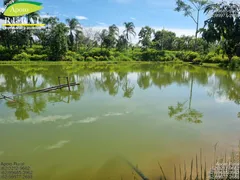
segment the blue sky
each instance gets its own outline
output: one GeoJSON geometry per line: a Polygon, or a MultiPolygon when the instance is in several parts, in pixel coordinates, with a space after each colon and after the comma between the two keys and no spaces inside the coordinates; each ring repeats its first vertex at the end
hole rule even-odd
{"type": "MultiPolygon", "coordinates": [[[[134,22],[137,33],[143,26],[147,25],[156,29],[160,29],[164,28],[175,32],[178,36],[183,35],[193,35],[195,31],[196,25],[190,17],[184,17],[182,13],[174,11],[175,5],[175,0],[37,0],[43,3],[44,9],[40,11],[43,15],[48,13],[50,15],[58,16],[62,22],[67,18],[77,17],[82,25],[84,27],[88,28],[90,27],[94,29],[99,30],[113,24],[115,24],[120,27],[120,32],[124,22],[134,22]]],[[[200,22],[200,27],[202,27],[206,17],[201,13],[200,22]]],[[[1,3],[2,5],[4,0],[0,0],[1,3]]],[[[218,1],[220,0],[213,0],[218,1]]]]}
{"type": "MultiPolygon", "coordinates": [[[[50,0],[42,0],[44,7],[42,11],[50,14],[57,14],[61,19],[65,19],[66,16],[73,17],[79,16],[86,17],[86,20],[81,20],[81,24],[84,26],[98,26],[115,24],[121,26],[125,22],[133,21],[136,27],[141,27],[147,25],[154,27],[165,27],[175,29],[195,29],[195,26],[192,20],[183,16],[182,14],[174,11],[175,5],[175,0],[110,0],[50,0]]],[[[203,15],[200,19],[204,19],[203,15]]]]}

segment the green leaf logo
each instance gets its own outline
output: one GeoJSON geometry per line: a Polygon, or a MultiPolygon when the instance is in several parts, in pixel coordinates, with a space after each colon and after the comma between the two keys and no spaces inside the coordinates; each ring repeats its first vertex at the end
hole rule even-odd
{"type": "Polygon", "coordinates": [[[40,6],[43,4],[41,3],[29,1],[16,1],[16,2],[12,4],[7,7],[4,13],[4,17],[5,16],[13,17],[26,15],[31,13],[34,12],[41,10],[44,7],[40,6]]]}

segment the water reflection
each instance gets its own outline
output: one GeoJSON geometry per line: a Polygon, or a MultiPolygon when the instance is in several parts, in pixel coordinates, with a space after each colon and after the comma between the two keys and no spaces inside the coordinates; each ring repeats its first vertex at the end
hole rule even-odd
{"type": "Polygon", "coordinates": [[[71,82],[79,82],[80,86],[73,87],[72,92],[58,91],[53,93],[41,94],[41,93],[16,97],[16,102],[8,101],[5,103],[8,108],[15,110],[15,115],[18,120],[24,120],[30,118],[30,113],[39,114],[46,109],[48,103],[70,103],[74,101],[80,101],[82,96],[87,92],[92,91],[101,91],[106,92],[111,96],[115,96],[119,94],[125,98],[133,98],[134,92],[138,89],[146,90],[155,86],[159,88],[159,94],[161,89],[174,84],[178,86],[190,86],[190,92],[189,99],[183,102],[179,102],[174,106],[169,106],[169,116],[174,118],[180,121],[184,120],[195,123],[202,123],[203,114],[192,107],[192,97],[194,93],[194,85],[203,86],[207,89],[209,97],[225,97],[236,104],[240,104],[240,73],[226,71],[218,69],[210,69],[192,66],[177,64],[159,64],[133,65],[123,66],[108,64],[99,65],[75,64],[69,65],[42,65],[40,69],[39,66],[30,65],[20,66],[22,65],[4,66],[0,66],[0,92],[4,94],[16,94],[44,88],[58,84],[57,76],[69,76],[71,82]],[[136,83],[128,75],[133,72],[137,77],[136,83]]]}
{"type": "Polygon", "coordinates": [[[172,119],[173,116],[176,120],[180,121],[184,120],[191,123],[195,123],[197,124],[202,123],[202,122],[201,118],[203,117],[203,113],[201,113],[198,111],[194,109],[192,109],[192,104],[193,88],[194,80],[193,75],[191,75],[191,79],[190,92],[189,100],[182,103],[178,102],[177,105],[178,106],[170,106],[168,107],[169,111],[169,115],[172,119]],[[188,108],[186,107],[185,107],[187,102],[189,102],[188,108]]]}

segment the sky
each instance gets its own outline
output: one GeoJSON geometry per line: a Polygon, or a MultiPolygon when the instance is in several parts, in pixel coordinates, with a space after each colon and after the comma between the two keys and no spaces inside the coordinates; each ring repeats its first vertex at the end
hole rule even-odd
{"type": "MultiPolygon", "coordinates": [[[[115,23],[120,29],[120,33],[124,30],[123,23],[125,22],[132,22],[135,24],[137,34],[141,28],[147,25],[157,30],[165,29],[175,32],[177,36],[186,35],[194,35],[196,27],[196,25],[193,20],[189,17],[185,17],[182,12],[177,12],[173,10],[176,6],[176,0],[38,0],[38,2],[42,2],[44,7],[41,11],[42,16],[50,15],[59,17],[61,21],[65,22],[65,18],[77,18],[85,29],[90,29],[94,31],[98,31],[107,27],[115,23]]],[[[203,27],[204,21],[208,18],[201,12],[200,19],[200,27],[203,27]]],[[[3,7],[3,0],[0,0],[0,8],[3,7]]],[[[218,2],[222,0],[212,0],[218,2]]],[[[240,2],[240,0],[235,0],[235,2],[240,2]]]]}

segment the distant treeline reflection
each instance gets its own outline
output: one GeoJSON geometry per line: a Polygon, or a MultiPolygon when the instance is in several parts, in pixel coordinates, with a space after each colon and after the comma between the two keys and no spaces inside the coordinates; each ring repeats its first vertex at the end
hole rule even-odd
{"type": "Polygon", "coordinates": [[[154,86],[159,88],[160,90],[170,85],[175,84],[179,86],[188,86],[190,90],[189,92],[189,100],[186,102],[179,102],[175,105],[168,107],[169,111],[169,116],[179,120],[186,120],[195,123],[201,123],[202,113],[192,108],[192,96],[194,93],[194,85],[208,86],[208,95],[213,96],[224,97],[238,104],[240,103],[240,73],[227,71],[219,69],[204,68],[196,66],[177,64],[160,64],[156,63],[148,64],[137,64],[137,63],[122,65],[104,63],[100,64],[77,64],[45,65],[38,66],[34,65],[24,65],[0,66],[0,93],[17,94],[47,87],[58,84],[58,76],[69,76],[71,82],[79,82],[81,86],[72,87],[72,92],[62,91],[57,91],[57,93],[48,93],[46,94],[40,93],[24,96],[15,97],[16,102],[8,101],[6,103],[8,107],[16,110],[15,114],[18,120],[24,120],[30,117],[29,112],[40,114],[46,107],[48,103],[54,103],[58,102],[69,103],[73,101],[79,101],[85,92],[103,91],[112,96],[121,95],[125,98],[132,98],[137,87],[144,90],[154,86]],[[137,76],[137,82],[133,82],[129,73],[135,73],[137,76]]]}

